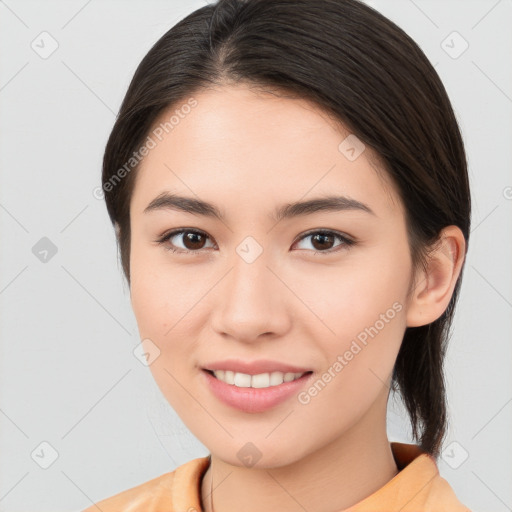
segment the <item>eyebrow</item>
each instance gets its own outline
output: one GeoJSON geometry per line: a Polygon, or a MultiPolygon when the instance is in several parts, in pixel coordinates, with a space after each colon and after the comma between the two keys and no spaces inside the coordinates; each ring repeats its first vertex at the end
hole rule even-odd
{"type": "MultiPolygon", "coordinates": [[[[376,215],[369,206],[357,200],[344,196],[326,196],[303,201],[286,204],[276,208],[272,214],[270,214],[270,219],[276,222],[286,219],[322,212],[338,212],[348,210],[356,210],[363,211],[372,215],[376,215]]],[[[217,219],[223,221],[225,220],[224,215],[216,205],[196,198],[186,197],[167,192],[163,192],[151,201],[148,206],[144,209],[144,213],[160,210],[174,210],[217,219]]]]}

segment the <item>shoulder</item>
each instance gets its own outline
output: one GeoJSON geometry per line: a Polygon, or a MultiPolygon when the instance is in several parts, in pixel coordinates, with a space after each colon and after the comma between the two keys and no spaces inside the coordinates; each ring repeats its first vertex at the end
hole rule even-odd
{"type": "Polygon", "coordinates": [[[442,477],[439,475],[432,480],[428,494],[425,503],[426,510],[430,510],[438,512],[472,512],[469,508],[460,502],[449,483],[442,477]]]}
{"type": "Polygon", "coordinates": [[[170,472],[104,499],[83,510],[82,512],[96,512],[100,510],[103,512],[141,511],[146,510],[157,511],[166,509],[171,511],[171,497],[170,492],[174,476],[174,472],[170,472]]]}
{"type": "Polygon", "coordinates": [[[95,503],[81,512],[119,512],[173,512],[176,508],[177,503],[184,498],[196,503],[199,498],[197,489],[200,477],[210,462],[207,456],[189,461],[176,469],[109,497],[95,503]]]}
{"type": "Polygon", "coordinates": [[[460,502],[455,493],[447,481],[440,475],[435,458],[424,452],[416,445],[401,443],[392,443],[392,450],[400,472],[377,491],[367,498],[350,508],[347,512],[379,512],[385,511],[418,512],[472,512],[469,508],[460,502]]]}

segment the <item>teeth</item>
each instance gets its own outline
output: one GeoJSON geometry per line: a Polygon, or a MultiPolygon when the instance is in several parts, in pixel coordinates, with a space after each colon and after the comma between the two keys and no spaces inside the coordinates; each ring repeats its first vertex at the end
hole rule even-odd
{"type": "Polygon", "coordinates": [[[228,384],[240,387],[265,388],[279,385],[285,382],[289,382],[297,379],[304,375],[304,373],[285,373],[277,371],[276,372],[253,375],[224,370],[214,370],[213,372],[216,378],[228,384]]]}

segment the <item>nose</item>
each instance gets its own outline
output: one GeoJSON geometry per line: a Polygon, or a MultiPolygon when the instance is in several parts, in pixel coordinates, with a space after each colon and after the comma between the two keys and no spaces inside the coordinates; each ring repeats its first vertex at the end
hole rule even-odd
{"type": "Polygon", "coordinates": [[[291,317],[289,310],[291,293],[279,278],[274,270],[269,267],[267,259],[264,252],[260,257],[250,263],[237,256],[232,261],[231,269],[218,286],[214,301],[214,309],[211,319],[213,329],[219,335],[232,338],[242,343],[252,343],[259,340],[264,334],[266,338],[273,338],[283,336],[291,327],[291,317]]]}

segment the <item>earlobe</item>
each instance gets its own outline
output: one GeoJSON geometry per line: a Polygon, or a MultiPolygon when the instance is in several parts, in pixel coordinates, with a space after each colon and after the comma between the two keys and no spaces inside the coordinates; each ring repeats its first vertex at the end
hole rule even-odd
{"type": "Polygon", "coordinates": [[[463,233],[457,226],[448,226],[441,231],[438,241],[432,248],[427,258],[426,268],[419,271],[416,276],[416,284],[411,296],[407,313],[407,327],[417,327],[431,323],[441,316],[448,306],[464,262],[466,245],[463,233]]]}

